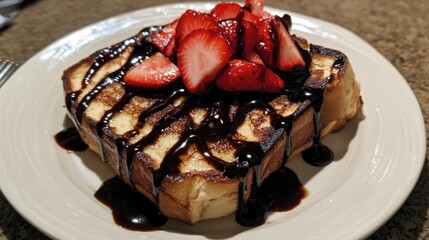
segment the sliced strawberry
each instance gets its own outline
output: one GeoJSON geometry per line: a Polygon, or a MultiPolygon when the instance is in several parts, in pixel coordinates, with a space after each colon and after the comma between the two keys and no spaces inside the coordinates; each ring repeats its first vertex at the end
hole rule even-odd
{"type": "Polygon", "coordinates": [[[286,14],[285,14],[279,19],[282,21],[286,28],[288,32],[290,32],[292,25],[292,20],[290,15],[286,14]]]}
{"type": "Polygon", "coordinates": [[[280,17],[276,16],[273,22],[273,29],[278,40],[277,53],[276,65],[278,70],[283,71],[291,71],[295,69],[304,67],[305,63],[302,56],[291,37],[285,25],[280,17]]]}
{"type": "Polygon", "coordinates": [[[236,18],[240,12],[242,8],[239,4],[230,2],[224,2],[226,3],[221,2],[223,3],[219,3],[211,10],[210,15],[214,17],[218,20],[222,20],[236,18]]]}
{"type": "Polygon", "coordinates": [[[190,93],[202,93],[206,91],[208,87],[214,80],[217,75],[227,63],[232,55],[232,51],[227,41],[216,31],[209,29],[199,29],[191,32],[181,42],[177,50],[178,64],[183,81],[186,87],[190,93]]]}
{"type": "Polygon", "coordinates": [[[224,36],[228,42],[232,50],[232,55],[235,56],[237,52],[237,47],[240,40],[239,39],[239,34],[238,36],[239,30],[238,21],[234,19],[226,19],[228,20],[223,20],[219,21],[220,26],[223,28],[222,36],[224,36]]]}
{"type": "Polygon", "coordinates": [[[276,92],[283,88],[284,84],[284,81],[276,74],[270,69],[269,68],[265,68],[263,86],[263,91],[272,92],[276,92]]]}
{"type": "Polygon", "coordinates": [[[253,50],[255,46],[256,42],[256,37],[257,33],[256,30],[256,26],[252,23],[245,20],[242,20],[241,23],[243,27],[244,33],[243,37],[242,38],[242,45],[243,43],[241,55],[244,58],[248,56],[253,50]]]}
{"type": "Polygon", "coordinates": [[[256,43],[256,29],[255,25],[250,22],[244,20],[234,19],[230,19],[226,20],[223,20],[219,22],[223,29],[223,36],[225,36],[229,43],[231,47],[233,52],[233,56],[241,57],[245,57],[250,54],[254,47],[256,43]]]}
{"type": "Polygon", "coordinates": [[[176,40],[174,36],[165,47],[163,51],[162,51],[166,57],[169,57],[170,59],[174,58],[173,55],[174,55],[174,51],[176,46],[175,41],[176,43],[176,40]]]}
{"type": "Polygon", "coordinates": [[[255,91],[276,92],[283,88],[284,84],[283,80],[277,76],[274,72],[262,65],[247,61],[239,59],[236,59],[229,61],[225,68],[218,76],[216,80],[216,86],[221,89],[232,92],[249,91],[255,91]]]}
{"type": "Polygon", "coordinates": [[[133,87],[152,89],[157,89],[167,85],[175,81],[180,75],[178,67],[175,65],[167,58],[161,53],[157,52],[155,54],[141,62],[141,63],[127,72],[124,78],[125,83],[133,87]]]}
{"type": "Polygon", "coordinates": [[[276,48],[276,44],[272,37],[273,35],[272,28],[273,20],[269,19],[265,19],[260,22],[257,26],[257,34],[256,38],[257,40],[255,48],[261,59],[262,59],[266,66],[273,68],[277,67],[276,66],[274,58],[274,53],[276,48]]]}
{"type": "Polygon", "coordinates": [[[264,65],[265,65],[261,58],[260,57],[257,53],[256,51],[251,51],[251,53],[244,59],[246,60],[257,64],[264,65]]]}
{"type": "Polygon", "coordinates": [[[165,54],[165,49],[167,45],[171,45],[170,43],[173,38],[174,40],[174,37],[176,33],[176,29],[178,22],[178,20],[175,21],[165,26],[160,30],[156,32],[154,32],[151,36],[151,42],[155,47],[166,55],[169,56],[168,54],[165,54]]]}
{"type": "Polygon", "coordinates": [[[249,9],[251,13],[257,16],[262,16],[264,11],[263,12],[264,4],[264,0],[246,0],[244,6],[245,8],[249,9]]]}
{"type": "Polygon", "coordinates": [[[263,76],[264,66],[250,62],[238,59],[229,61],[225,68],[218,76],[216,80],[216,86],[221,89],[232,92],[247,91],[254,91],[262,89],[262,83],[260,80],[262,74],[263,76]]]}
{"type": "Polygon", "coordinates": [[[216,19],[208,14],[199,12],[194,10],[188,10],[179,18],[178,23],[176,30],[176,44],[180,43],[186,36],[194,30],[201,29],[212,29],[216,31],[222,31],[222,29],[217,22],[216,19]]]}
{"type": "Polygon", "coordinates": [[[252,23],[256,25],[257,25],[260,20],[261,19],[257,16],[244,9],[243,8],[238,16],[238,18],[240,18],[252,23]]]}
{"type": "Polygon", "coordinates": [[[274,19],[275,17],[275,15],[273,15],[270,13],[264,10],[263,12],[262,10],[262,12],[259,17],[260,17],[260,21],[268,19],[274,19]]]}

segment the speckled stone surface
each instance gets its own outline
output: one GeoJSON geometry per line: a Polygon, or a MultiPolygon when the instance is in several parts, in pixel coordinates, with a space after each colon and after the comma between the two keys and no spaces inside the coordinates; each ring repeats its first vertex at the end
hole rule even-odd
{"type": "MultiPolygon", "coordinates": [[[[373,46],[393,64],[407,80],[415,94],[421,106],[425,121],[426,132],[428,136],[429,126],[429,15],[429,2],[425,0],[416,0],[410,1],[402,0],[321,0],[317,1],[303,0],[266,0],[266,5],[289,10],[318,18],[335,23],[344,27],[355,33],[367,41],[373,46]]],[[[94,0],[77,0],[69,1],[47,0],[36,0],[20,12],[13,25],[0,32],[0,59],[10,59],[22,64],[33,55],[57,39],[68,33],[91,23],[132,10],[167,3],[177,2],[177,0],[141,0],[137,1],[109,0],[100,1],[94,0]]],[[[429,239],[429,177],[428,158],[426,157],[425,166],[417,184],[408,199],[401,208],[388,222],[372,235],[368,239],[429,239]]],[[[50,239],[26,222],[9,204],[0,192],[0,240],[11,239],[50,239]]]]}

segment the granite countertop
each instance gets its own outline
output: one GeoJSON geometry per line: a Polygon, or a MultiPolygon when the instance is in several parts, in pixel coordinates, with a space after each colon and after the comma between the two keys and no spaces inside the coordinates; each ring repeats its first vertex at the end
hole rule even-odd
{"type": "MultiPolygon", "coordinates": [[[[425,121],[426,136],[429,136],[429,37],[428,33],[429,25],[429,3],[425,0],[363,0],[359,1],[349,0],[321,0],[317,1],[303,0],[266,0],[266,5],[300,13],[335,23],[346,28],[355,33],[373,46],[393,64],[406,79],[414,92],[422,109],[425,121]]],[[[0,32],[0,59],[10,59],[22,64],[32,56],[55,40],[76,29],[106,18],[133,10],[161,4],[177,2],[177,0],[156,0],[134,1],[108,0],[102,1],[88,0],[59,1],[55,0],[35,0],[25,7],[15,19],[14,24],[0,32]]],[[[396,214],[383,226],[372,235],[369,239],[429,239],[429,178],[428,157],[426,157],[424,169],[414,189],[408,199],[396,214]]],[[[0,192],[0,240],[11,239],[49,239],[45,235],[26,222],[9,204],[0,192]]]]}

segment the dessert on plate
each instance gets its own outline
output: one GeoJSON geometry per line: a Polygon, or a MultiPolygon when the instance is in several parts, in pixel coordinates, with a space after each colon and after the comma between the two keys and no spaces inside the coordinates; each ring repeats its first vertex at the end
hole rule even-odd
{"type": "Polygon", "coordinates": [[[320,141],[325,135],[339,130],[354,116],[361,105],[360,88],[347,57],[339,51],[312,44],[301,38],[291,34],[292,21],[289,15],[275,16],[265,11],[261,0],[249,0],[242,6],[236,3],[219,3],[208,13],[189,9],[174,21],[163,26],[148,27],[128,39],[98,51],[65,70],[62,78],[67,109],[82,139],[111,166],[122,181],[151,200],[164,216],[191,224],[206,219],[219,218],[236,212],[236,220],[247,227],[264,223],[264,213],[274,199],[259,188],[270,175],[283,171],[285,163],[302,153],[309,163],[322,166],[332,161],[332,153],[320,141]]]}

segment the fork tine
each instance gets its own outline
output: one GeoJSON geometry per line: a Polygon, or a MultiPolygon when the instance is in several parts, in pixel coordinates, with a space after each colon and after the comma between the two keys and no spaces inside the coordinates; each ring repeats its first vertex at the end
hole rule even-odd
{"type": "Polygon", "coordinates": [[[4,69],[7,64],[7,61],[1,61],[0,59],[0,72],[3,72],[3,67],[4,69]]]}
{"type": "Polygon", "coordinates": [[[9,76],[16,68],[17,67],[15,63],[8,61],[3,61],[5,62],[1,64],[0,69],[0,79],[6,78],[8,74],[9,76]]]}
{"type": "Polygon", "coordinates": [[[4,61],[0,59],[0,72],[12,62],[8,60],[4,60],[4,61]]]}
{"type": "MultiPolygon", "coordinates": [[[[12,69],[15,68],[17,64],[15,64],[15,63],[8,60],[2,61],[0,59],[0,74],[3,74],[7,72],[8,71],[13,71],[8,69],[12,69]]],[[[0,79],[2,76],[3,75],[0,75],[0,79]]]]}
{"type": "Polygon", "coordinates": [[[4,61],[1,61],[0,59],[0,87],[4,84],[9,77],[13,74],[18,67],[18,64],[8,60],[4,61]]]}

